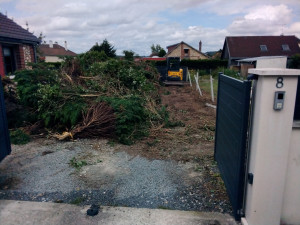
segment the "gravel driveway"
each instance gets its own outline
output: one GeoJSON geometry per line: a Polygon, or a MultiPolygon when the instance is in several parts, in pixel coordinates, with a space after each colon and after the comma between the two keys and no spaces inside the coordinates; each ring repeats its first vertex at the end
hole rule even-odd
{"type": "Polygon", "coordinates": [[[231,208],[227,201],[214,200],[214,193],[208,195],[202,192],[203,177],[201,170],[197,170],[199,164],[188,162],[184,163],[170,160],[151,160],[138,156],[132,156],[122,150],[123,145],[115,145],[111,146],[107,140],[79,140],[75,142],[59,142],[47,139],[38,139],[22,146],[12,146],[12,154],[0,163],[0,199],[43,201],[60,202],[85,205],[94,203],[104,205],[155,208],[161,208],[185,210],[213,211],[231,213],[231,208]],[[71,160],[78,162],[79,168],[75,168],[70,164],[71,160]],[[80,167],[81,162],[88,164],[80,167]]]}

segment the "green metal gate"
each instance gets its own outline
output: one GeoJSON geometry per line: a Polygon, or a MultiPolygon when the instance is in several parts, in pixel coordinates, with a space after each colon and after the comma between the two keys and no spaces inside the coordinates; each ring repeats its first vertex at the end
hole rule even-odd
{"type": "Polygon", "coordinates": [[[215,141],[215,160],[217,161],[221,176],[224,181],[231,203],[236,221],[240,220],[243,206],[244,189],[246,164],[246,149],[250,101],[251,81],[243,81],[232,78],[222,74],[219,74],[217,112],[215,141]]]}
{"type": "Polygon", "coordinates": [[[7,124],[7,120],[5,107],[4,100],[4,94],[1,80],[1,76],[0,79],[0,162],[8,155],[10,154],[11,150],[9,135],[7,124]]]}

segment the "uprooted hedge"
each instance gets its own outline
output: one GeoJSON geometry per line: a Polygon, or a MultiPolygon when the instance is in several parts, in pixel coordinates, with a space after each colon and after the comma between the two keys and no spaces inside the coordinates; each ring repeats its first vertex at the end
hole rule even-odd
{"type": "Polygon", "coordinates": [[[24,70],[16,72],[15,81],[17,81],[17,88],[18,100],[21,105],[28,110],[35,121],[41,121],[44,127],[54,132],[58,132],[69,131],[67,136],[74,137],[93,137],[97,136],[114,137],[118,139],[121,143],[130,144],[135,140],[147,134],[151,124],[158,124],[164,120],[159,112],[158,78],[159,76],[155,68],[146,63],[140,62],[132,62],[124,60],[110,59],[102,53],[89,52],[74,58],[66,58],[59,69],[52,66],[48,67],[45,63],[33,65],[33,70],[24,70]],[[101,129],[106,126],[108,129],[101,129]]]}

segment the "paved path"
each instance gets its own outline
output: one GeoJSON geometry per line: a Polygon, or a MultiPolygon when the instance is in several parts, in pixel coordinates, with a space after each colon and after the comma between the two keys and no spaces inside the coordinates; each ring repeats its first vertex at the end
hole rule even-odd
{"type": "Polygon", "coordinates": [[[126,207],[108,207],[102,206],[98,215],[93,217],[87,216],[86,212],[89,207],[82,207],[73,205],[54,203],[4,200],[0,200],[0,224],[3,225],[60,225],[70,224],[81,225],[134,225],[168,225],[166,224],[178,225],[237,225],[236,224],[232,217],[226,214],[216,213],[208,213],[189,211],[168,210],[158,209],[130,208],[126,207]]]}

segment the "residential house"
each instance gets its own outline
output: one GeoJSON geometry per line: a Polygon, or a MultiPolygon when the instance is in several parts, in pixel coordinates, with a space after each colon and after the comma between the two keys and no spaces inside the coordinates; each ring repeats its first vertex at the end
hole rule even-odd
{"type": "Polygon", "coordinates": [[[16,23],[11,19],[4,15],[0,13],[0,75],[3,76],[12,73],[16,70],[22,69],[29,68],[28,63],[32,62],[36,62],[36,46],[40,43],[39,39],[27,30],[23,28],[16,23]]]}
{"type": "Polygon", "coordinates": [[[224,43],[221,59],[228,59],[228,67],[235,66],[239,64],[238,60],[249,58],[259,57],[266,56],[287,56],[288,58],[300,52],[300,40],[295,36],[286,36],[283,35],[279,36],[236,36],[226,37],[224,43]]]}
{"type": "Polygon", "coordinates": [[[60,45],[56,42],[55,41],[54,45],[52,41],[49,41],[49,44],[44,43],[40,45],[38,49],[39,55],[39,57],[45,61],[46,62],[59,62],[63,61],[62,57],[69,56],[76,56],[77,54],[72,51],[68,50],[67,46],[67,42],[65,40],[64,47],[60,45]]]}
{"type": "Polygon", "coordinates": [[[207,59],[208,57],[208,56],[201,52],[202,44],[201,40],[199,43],[199,49],[196,49],[186,43],[182,41],[182,42],[168,46],[167,47],[168,51],[166,57],[180,57],[181,60],[184,59],[198,60],[199,59],[207,59]]]}

